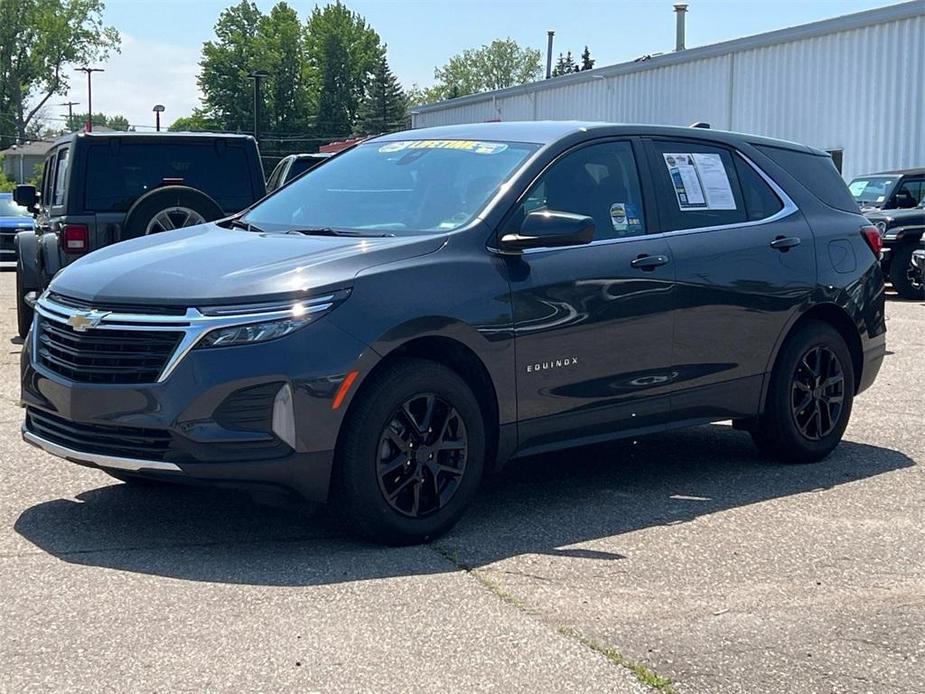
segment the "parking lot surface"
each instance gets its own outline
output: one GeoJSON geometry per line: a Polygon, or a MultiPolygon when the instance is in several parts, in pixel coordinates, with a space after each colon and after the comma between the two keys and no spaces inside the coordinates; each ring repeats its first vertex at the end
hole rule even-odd
{"type": "Polygon", "coordinates": [[[0,273],[0,625],[0,691],[354,691],[643,692],[653,687],[676,692],[925,692],[925,309],[920,302],[888,301],[889,353],[876,385],[857,399],[845,442],[824,463],[788,467],[759,459],[747,434],[719,425],[519,461],[485,486],[474,507],[452,533],[430,546],[390,549],[355,542],[324,514],[262,505],[230,492],[174,488],[131,488],[102,473],[54,459],[19,440],[18,367],[20,347],[15,340],[14,275],[0,273]]]}

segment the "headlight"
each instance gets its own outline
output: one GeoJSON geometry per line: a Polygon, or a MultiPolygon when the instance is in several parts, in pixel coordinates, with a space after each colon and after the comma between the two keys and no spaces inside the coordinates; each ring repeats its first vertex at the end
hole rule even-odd
{"type": "Polygon", "coordinates": [[[324,296],[303,301],[252,306],[211,307],[202,311],[203,315],[216,319],[216,327],[206,332],[196,345],[196,348],[224,347],[258,343],[280,338],[290,334],[306,326],[331,311],[348,295],[349,291],[339,291],[324,296]],[[259,319],[266,316],[264,320],[259,319]]]}

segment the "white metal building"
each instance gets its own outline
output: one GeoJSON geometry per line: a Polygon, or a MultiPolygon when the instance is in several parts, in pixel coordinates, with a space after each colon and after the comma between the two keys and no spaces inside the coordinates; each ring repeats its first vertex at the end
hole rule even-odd
{"type": "Polygon", "coordinates": [[[925,0],[914,1],[655,57],[645,61],[625,63],[415,108],[412,127],[498,120],[557,120],[566,119],[682,125],[704,120],[714,128],[753,133],[800,142],[839,154],[844,178],[867,172],[925,165],[925,0]]]}

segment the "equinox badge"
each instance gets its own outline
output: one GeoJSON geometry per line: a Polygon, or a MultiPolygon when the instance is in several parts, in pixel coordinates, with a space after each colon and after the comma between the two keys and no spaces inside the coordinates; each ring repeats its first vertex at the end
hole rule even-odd
{"type": "Polygon", "coordinates": [[[98,327],[105,317],[109,315],[109,312],[105,312],[90,310],[92,311],[76,313],[67,319],[67,324],[77,332],[85,332],[90,329],[98,327]]]}
{"type": "Polygon", "coordinates": [[[578,365],[578,357],[567,357],[543,362],[539,362],[532,364],[527,364],[526,369],[526,373],[531,373],[553,369],[563,368],[578,365]]]}

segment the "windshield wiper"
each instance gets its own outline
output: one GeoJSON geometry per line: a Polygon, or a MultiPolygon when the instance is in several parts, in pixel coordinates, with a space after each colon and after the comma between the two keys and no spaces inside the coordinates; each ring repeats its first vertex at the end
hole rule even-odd
{"type": "Polygon", "coordinates": [[[324,236],[353,237],[394,237],[396,234],[386,233],[369,233],[358,231],[345,230],[328,227],[315,227],[311,228],[300,228],[288,230],[287,234],[311,235],[324,236]]]}
{"type": "Polygon", "coordinates": [[[229,220],[229,228],[238,228],[259,233],[265,233],[264,230],[251,223],[242,221],[238,216],[229,220]]]}

